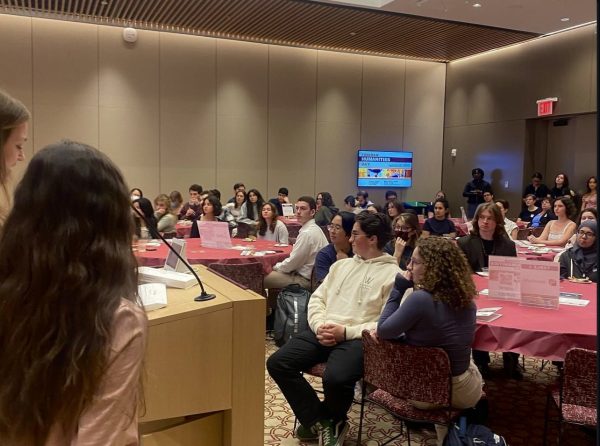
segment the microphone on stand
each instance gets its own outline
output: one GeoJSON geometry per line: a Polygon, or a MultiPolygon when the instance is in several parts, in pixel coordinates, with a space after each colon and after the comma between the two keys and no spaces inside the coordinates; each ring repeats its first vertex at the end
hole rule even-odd
{"type": "MultiPolygon", "coordinates": [[[[196,279],[201,289],[201,294],[193,299],[195,301],[207,301],[215,298],[217,295],[207,293],[204,288],[201,280],[197,274],[191,266],[171,245],[156,229],[155,234],[165,243],[169,250],[175,254],[179,260],[183,263],[196,279]]],[[[131,206],[134,211],[146,224],[150,228],[149,223],[146,219],[142,212],[136,208],[132,204],[131,206]]]]}

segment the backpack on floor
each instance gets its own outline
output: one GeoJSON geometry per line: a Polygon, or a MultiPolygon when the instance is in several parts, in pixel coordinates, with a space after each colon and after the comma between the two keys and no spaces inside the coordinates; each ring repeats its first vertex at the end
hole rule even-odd
{"type": "Polygon", "coordinates": [[[290,284],[281,290],[277,298],[274,320],[274,338],[276,345],[280,347],[298,333],[308,329],[307,314],[307,309],[308,303],[311,293],[297,284],[290,284]]]}
{"type": "Polygon", "coordinates": [[[507,446],[505,439],[501,436],[493,433],[490,429],[485,426],[478,424],[473,424],[467,425],[467,421],[466,417],[460,417],[459,422],[451,425],[444,441],[443,446],[507,446]]]}

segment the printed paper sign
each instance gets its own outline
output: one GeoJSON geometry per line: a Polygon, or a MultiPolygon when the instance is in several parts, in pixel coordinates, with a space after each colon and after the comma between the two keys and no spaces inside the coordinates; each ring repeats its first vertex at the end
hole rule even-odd
{"type": "Polygon", "coordinates": [[[283,216],[287,217],[291,217],[295,215],[294,210],[294,205],[289,203],[282,203],[282,208],[283,216]]]}
{"type": "Polygon", "coordinates": [[[198,228],[201,238],[202,247],[224,249],[229,249],[232,247],[231,240],[229,233],[229,226],[227,222],[219,222],[197,221],[198,228]]]}
{"type": "Polygon", "coordinates": [[[532,306],[557,309],[559,304],[560,283],[559,272],[560,264],[555,262],[544,262],[533,260],[523,260],[521,266],[522,275],[521,290],[521,305],[532,306]]]}
{"type": "Polygon", "coordinates": [[[489,256],[489,280],[488,284],[489,292],[489,298],[503,300],[520,301],[521,289],[520,285],[521,279],[521,261],[518,257],[489,256]]]}

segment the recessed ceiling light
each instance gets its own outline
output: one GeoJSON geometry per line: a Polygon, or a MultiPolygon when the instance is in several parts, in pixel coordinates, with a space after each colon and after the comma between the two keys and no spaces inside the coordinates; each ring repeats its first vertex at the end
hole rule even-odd
{"type": "Polygon", "coordinates": [[[570,18],[568,17],[564,17],[560,19],[562,22],[566,22],[570,21],[570,18]]]}
{"type": "Polygon", "coordinates": [[[479,3],[474,3],[472,6],[476,8],[479,8],[483,6],[479,3]]]}

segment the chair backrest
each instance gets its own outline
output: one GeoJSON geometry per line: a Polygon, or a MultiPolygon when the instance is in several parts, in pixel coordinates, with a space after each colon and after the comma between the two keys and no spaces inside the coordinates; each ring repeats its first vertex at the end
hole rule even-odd
{"type": "Polygon", "coordinates": [[[531,235],[533,235],[535,237],[539,237],[542,233],[544,229],[544,227],[536,227],[538,228],[533,228],[531,235]]]}
{"type": "Polygon", "coordinates": [[[260,295],[265,295],[263,282],[264,276],[264,270],[262,264],[256,261],[249,261],[251,262],[237,263],[224,262],[212,263],[208,266],[208,269],[218,273],[229,280],[233,283],[244,288],[250,289],[260,295]]]}
{"type": "Polygon", "coordinates": [[[532,232],[533,228],[520,228],[522,229],[518,229],[517,236],[517,240],[527,240],[527,237],[532,234],[532,232]]]}
{"type": "Polygon", "coordinates": [[[450,362],[447,354],[442,348],[428,347],[418,347],[396,342],[381,340],[375,341],[366,329],[363,333],[364,367],[364,380],[396,397],[415,401],[431,403],[445,407],[451,407],[451,373],[450,362]]]}
{"type": "Polygon", "coordinates": [[[252,226],[246,223],[242,222],[237,222],[237,229],[235,238],[246,238],[250,235],[252,234],[252,226]]]}
{"type": "Polygon", "coordinates": [[[582,406],[596,408],[597,388],[597,352],[595,351],[578,348],[571,348],[566,354],[564,364],[564,371],[562,389],[562,403],[582,406]]]}

